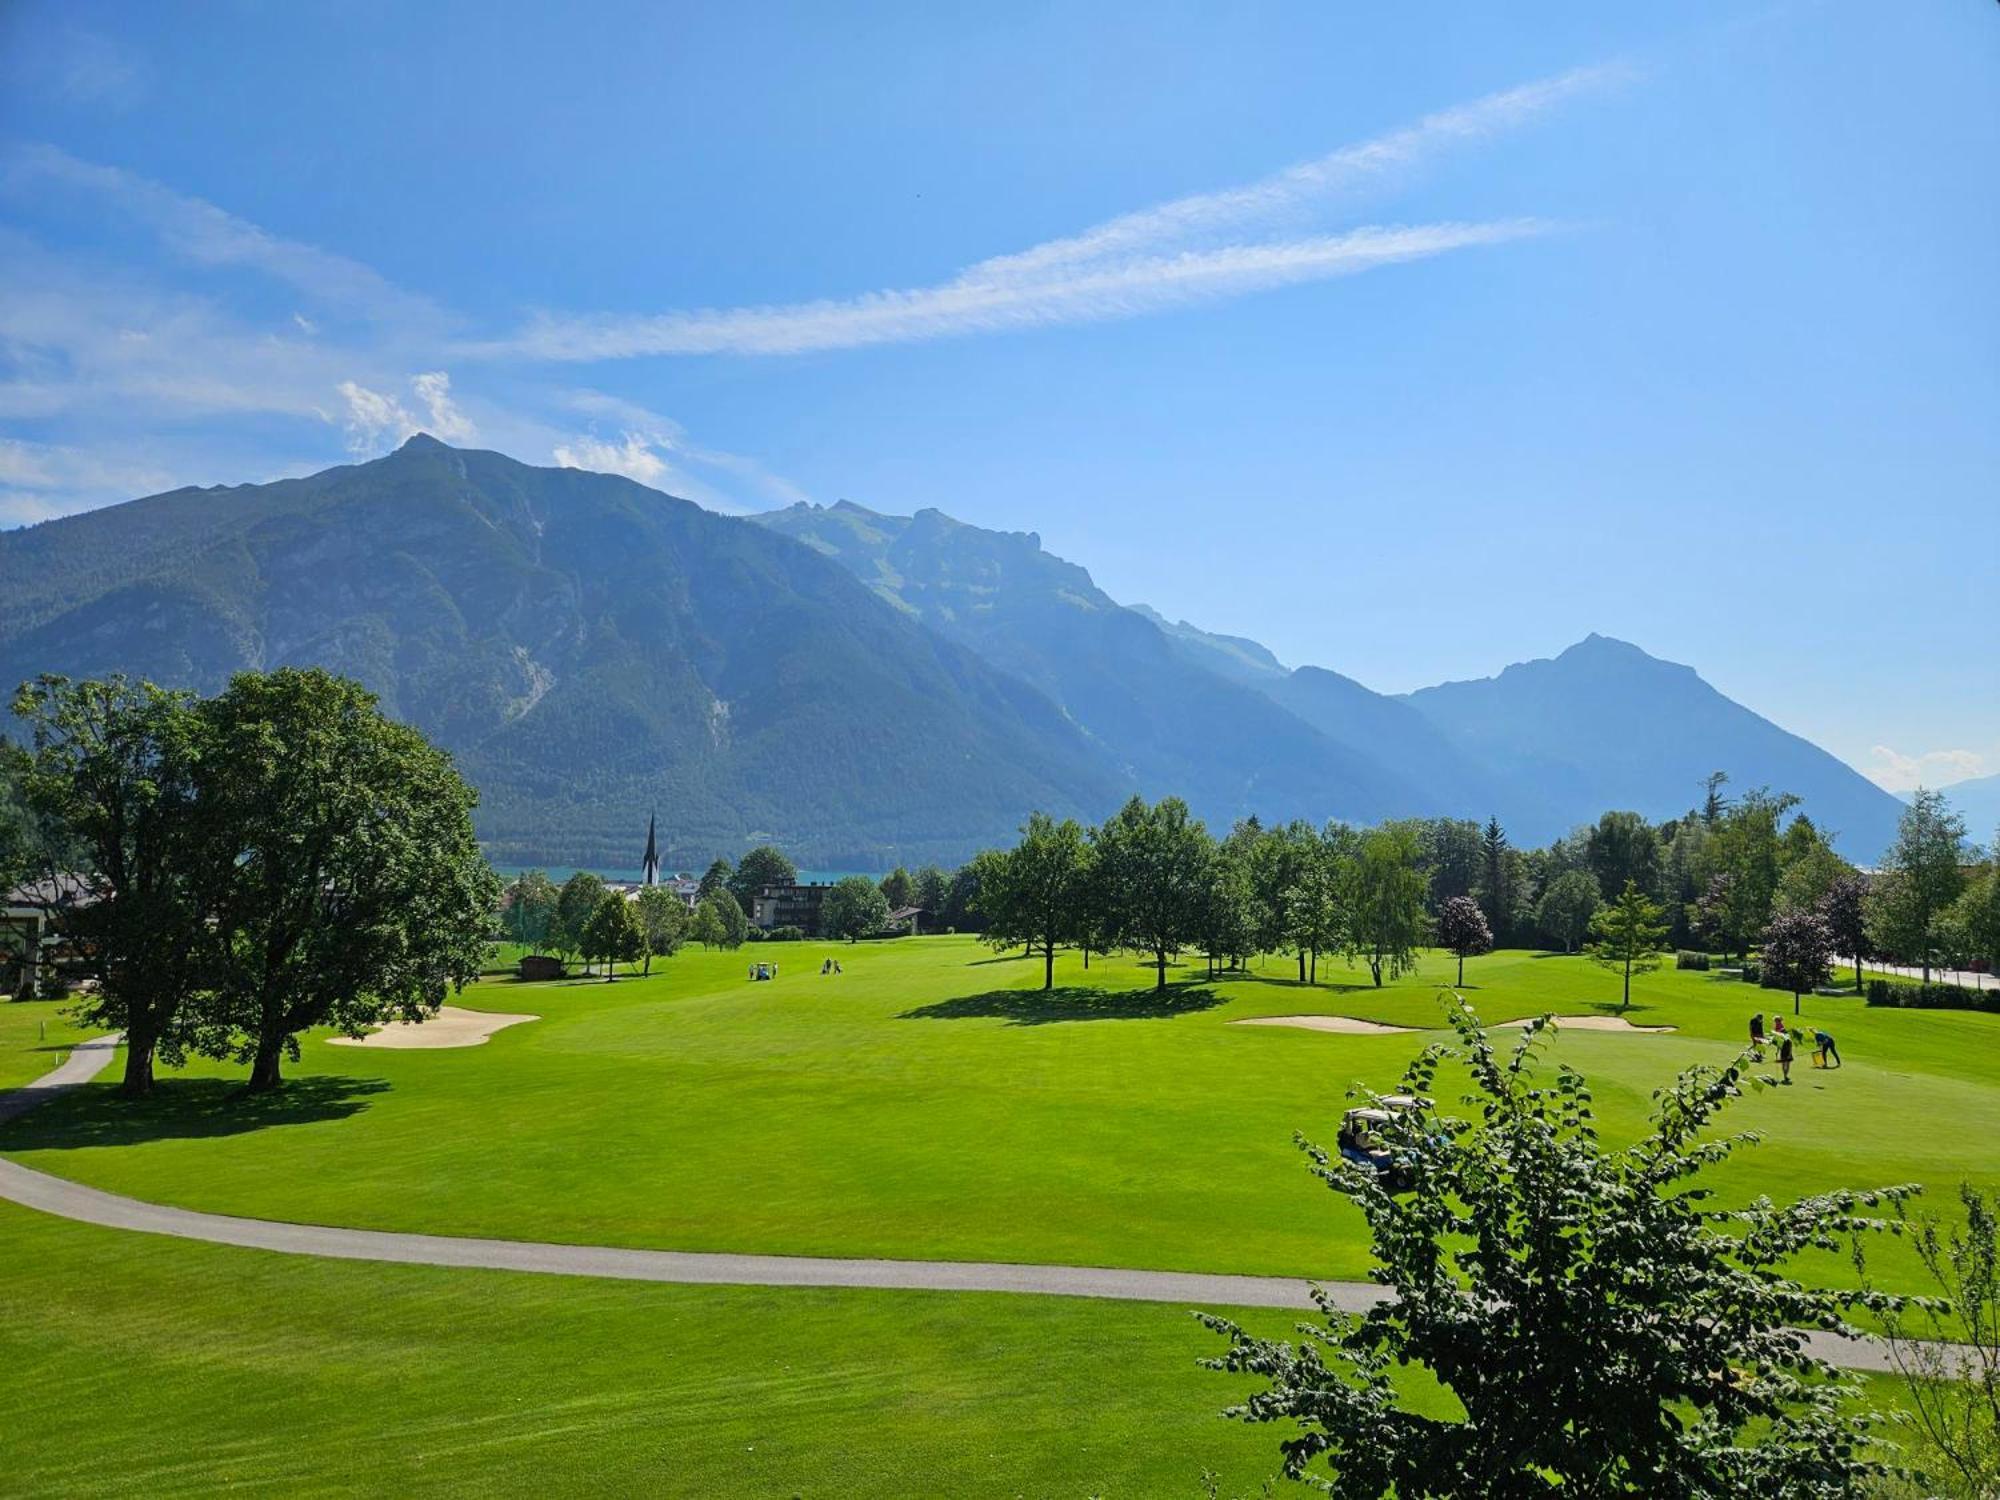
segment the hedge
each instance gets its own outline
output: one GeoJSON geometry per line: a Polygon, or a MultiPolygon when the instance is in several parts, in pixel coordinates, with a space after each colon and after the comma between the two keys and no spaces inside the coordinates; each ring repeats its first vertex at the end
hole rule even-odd
{"type": "Polygon", "coordinates": [[[1977,990],[1958,985],[1934,982],[1913,984],[1894,983],[1882,978],[1869,979],[1866,994],[1866,1004],[1877,1007],[1928,1009],[1956,1009],[2000,1013],[2000,990],[1977,990]]]}
{"type": "Polygon", "coordinates": [[[1681,950],[1676,952],[1676,968],[1682,970],[1707,971],[1710,967],[1710,955],[1705,952],[1681,950]]]}

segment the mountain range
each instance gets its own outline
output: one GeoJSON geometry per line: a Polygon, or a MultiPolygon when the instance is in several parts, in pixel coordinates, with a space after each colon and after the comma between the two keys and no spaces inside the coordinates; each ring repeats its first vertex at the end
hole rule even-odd
{"type": "Polygon", "coordinates": [[[1600,636],[1489,678],[1390,697],[1317,665],[1287,668],[1266,647],[1111,600],[1082,567],[1049,554],[1034,534],[984,531],[934,510],[889,517],[846,502],[730,518],[614,475],[541,468],[416,436],[389,457],[271,484],[184,489],[0,534],[0,684],[52,670],[80,676],[119,671],[210,692],[241,669],[317,663],[353,675],[450,750],[481,791],[480,832],[497,862],[629,866],[636,832],[657,808],[670,863],[692,864],[769,838],[811,866],[861,868],[961,856],[1007,836],[1032,808],[1098,819],[1129,794],[1179,794],[1216,827],[1239,817],[1499,816],[1517,843],[1540,842],[1614,805],[1662,818],[1686,810],[1709,770],[1795,792],[1854,858],[1873,858],[1892,833],[1899,803],[1834,758],[1719,694],[1690,670],[1600,636]]]}

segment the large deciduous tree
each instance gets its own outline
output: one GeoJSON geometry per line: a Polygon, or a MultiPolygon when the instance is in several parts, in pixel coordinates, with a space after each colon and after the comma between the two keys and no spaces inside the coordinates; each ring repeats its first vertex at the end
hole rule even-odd
{"type": "Polygon", "coordinates": [[[414,729],[383,717],[371,692],[322,670],[285,668],[268,674],[242,673],[217,697],[198,705],[207,733],[201,767],[201,830],[217,880],[214,923],[221,940],[196,1041],[203,1049],[251,1061],[250,1091],[276,1089],[283,1059],[297,1057],[299,1032],[328,1025],[352,1034],[390,1017],[415,1021],[435,1012],[449,991],[478,975],[500,884],[481,855],[470,818],[476,797],[445,754],[414,729]]]}
{"type": "MultiPolygon", "coordinates": [[[[1586,1081],[1564,1064],[1550,1069],[1536,1055],[1549,1020],[1534,1023],[1505,1060],[1462,1006],[1452,1017],[1476,1090],[1470,1119],[1395,1110],[1378,1130],[1408,1176],[1395,1178],[1310,1147],[1317,1174],[1358,1207],[1368,1222],[1384,1301],[1355,1317],[1318,1294],[1323,1328],[1297,1344],[1258,1338],[1222,1317],[1202,1316],[1231,1346],[1210,1365],[1262,1383],[1231,1416],[1287,1424],[1282,1470],[1344,1500],[1408,1497],[1831,1497],[1851,1495],[1878,1470],[1865,1453],[1868,1415],[1851,1409],[1860,1387],[1808,1349],[1806,1328],[1849,1332],[1848,1312],[1890,1310],[1896,1300],[1874,1292],[1822,1290],[1789,1279],[1794,1255],[1881,1227],[1870,1211],[1913,1191],[1830,1192],[1787,1205],[1716,1206],[1704,1179],[1754,1136],[1716,1136],[1709,1126],[1750,1079],[1735,1068],[1693,1068],[1659,1096],[1650,1131],[1619,1149],[1600,1140],[1586,1081]],[[1450,1415],[1410,1391],[1433,1380],[1456,1400],[1450,1415]]],[[[1406,1074],[1399,1093],[1432,1096],[1447,1049],[1430,1047],[1406,1074]]]]}
{"type": "Polygon", "coordinates": [[[1604,901],[1615,901],[1629,882],[1650,896],[1658,887],[1660,867],[1659,837],[1644,815],[1630,811],[1606,811],[1589,830],[1584,843],[1587,868],[1596,879],[1604,901]]]}
{"type": "Polygon", "coordinates": [[[1185,945],[1198,939],[1202,900],[1214,843],[1181,799],[1168,797],[1151,806],[1136,796],[1093,834],[1093,849],[1100,864],[1107,912],[1111,915],[1115,941],[1153,955],[1157,990],[1166,987],[1168,959],[1185,945]]]}
{"type": "MultiPolygon", "coordinates": [[[[764,887],[796,884],[798,873],[794,862],[774,845],[759,845],[745,853],[733,870],[728,870],[726,861],[717,861],[724,866],[721,882],[744,912],[753,911],[756,894],[764,887]]],[[[698,897],[703,898],[713,893],[713,887],[699,890],[698,897]]]]}
{"type": "Polygon", "coordinates": [[[888,904],[876,882],[859,875],[844,878],[833,885],[823,898],[819,916],[820,936],[853,942],[880,929],[889,912],[888,904]]]}
{"type": "Polygon", "coordinates": [[[899,865],[878,883],[890,911],[905,909],[914,904],[915,882],[909,871],[899,865]]]}
{"type": "Polygon", "coordinates": [[[1815,911],[1783,911],[1774,916],[1763,935],[1760,954],[1764,985],[1793,993],[1795,1015],[1800,1014],[1802,993],[1829,982],[1834,954],[1832,935],[1826,923],[1815,911]]]}
{"type": "Polygon", "coordinates": [[[584,930],[597,909],[607,888],[603,880],[592,872],[579,870],[572,873],[560,889],[554,913],[548,927],[546,941],[556,954],[566,960],[581,953],[584,930]]]}
{"type": "MultiPolygon", "coordinates": [[[[1020,841],[1010,850],[991,852],[982,859],[979,901],[987,940],[996,948],[1022,946],[1044,958],[1044,990],[1052,989],[1055,952],[1085,937],[1091,852],[1083,829],[1073,820],[1058,822],[1044,812],[1034,812],[1022,828],[1020,841]]],[[[885,915],[891,904],[884,892],[885,915]]]]}
{"type": "Polygon", "coordinates": [[[40,825],[37,899],[68,947],[90,965],[100,987],[79,1006],[85,1020],[123,1032],[127,1052],[121,1092],[134,1097],[151,1091],[156,1056],[179,1058],[185,1007],[203,984],[210,951],[212,882],[206,879],[197,808],[207,729],[190,696],[124,680],[80,681],[45,675],[20,689],[12,705],[29,729],[29,746],[17,766],[22,801],[40,825]]]}
{"type": "Polygon", "coordinates": [[[1544,935],[1556,943],[1566,953],[1575,953],[1589,930],[1591,921],[1600,903],[1599,889],[1594,878],[1582,870],[1569,870],[1555,877],[1541,896],[1535,910],[1536,924],[1544,935]]]}
{"type": "Polygon", "coordinates": [[[1836,878],[1823,893],[1816,909],[1827,926],[1837,955],[1846,955],[1853,964],[1856,990],[1860,990],[1863,983],[1863,961],[1870,949],[1867,927],[1868,880],[1857,871],[1850,871],[1836,878]]]}
{"type": "Polygon", "coordinates": [[[635,898],[634,905],[644,946],[644,974],[649,975],[653,956],[671,956],[685,938],[689,924],[689,911],[682,899],[674,892],[662,886],[641,887],[635,898]]]}
{"type": "Polygon", "coordinates": [[[1631,981],[1635,974],[1650,973],[1659,966],[1661,945],[1667,936],[1667,925],[1662,919],[1662,908],[1641,891],[1636,881],[1628,880],[1616,900],[1598,910],[1590,920],[1593,939],[1588,954],[1596,964],[1622,974],[1623,991],[1621,1010],[1630,1008],[1631,981]]]}
{"type": "Polygon", "coordinates": [[[614,978],[617,963],[637,961],[645,948],[644,934],[632,902],[616,891],[607,891],[585,926],[581,942],[581,950],[586,959],[603,962],[603,979],[608,983],[614,978]]]}
{"type": "Polygon", "coordinates": [[[1440,903],[1436,923],[1438,943],[1457,957],[1457,985],[1464,985],[1464,962],[1467,957],[1489,952],[1494,945],[1492,933],[1485,914],[1475,899],[1468,896],[1450,896],[1440,903]]]}
{"type": "Polygon", "coordinates": [[[1870,933],[1877,947],[1906,962],[1918,962],[1928,983],[1938,938],[1938,921],[1957,898],[1962,887],[1966,829],[1964,823],[1940,793],[1919,788],[1899,820],[1897,836],[1871,889],[1870,933]]]}
{"type": "Polygon", "coordinates": [[[1425,907],[1428,885],[1418,863],[1419,845],[1415,830],[1407,823],[1386,823],[1362,833],[1354,842],[1353,856],[1347,861],[1345,945],[1350,959],[1358,956],[1366,962],[1376,987],[1413,970],[1429,932],[1425,907]]]}
{"type": "Polygon", "coordinates": [[[544,871],[530,870],[517,875],[507,886],[503,895],[503,929],[510,940],[533,952],[539,952],[548,941],[558,906],[559,892],[544,871]]]}

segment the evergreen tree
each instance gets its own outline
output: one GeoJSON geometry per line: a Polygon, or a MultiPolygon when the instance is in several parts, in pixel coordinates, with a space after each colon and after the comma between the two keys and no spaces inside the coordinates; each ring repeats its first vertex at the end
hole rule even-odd
{"type": "Polygon", "coordinates": [[[1491,817],[1483,830],[1480,856],[1481,874],[1477,895],[1481,908],[1496,942],[1504,943],[1513,934],[1516,897],[1511,850],[1504,830],[1496,817],[1491,817]]]}
{"type": "Polygon", "coordinates": [[[1660,946],[1667,934],[1660,906],[1645,896],[1635,881],[1629,880],[1616,900],[1596,911],[1589,926],[1594,938],[1588,953],[1594,963],[1622,974],[1623,990],[1621,1009],[1630,1008],[1630,988],[1633,975],[1647,973],[1659,968],[1660,946]]]}
{"type": "Polygon", "coordinates": [[[704,901],[718,891],[727,889],[734,871],[730,861],[723,857],[717,857],[700,878],[697,894],[698,901],[704,901]]]}

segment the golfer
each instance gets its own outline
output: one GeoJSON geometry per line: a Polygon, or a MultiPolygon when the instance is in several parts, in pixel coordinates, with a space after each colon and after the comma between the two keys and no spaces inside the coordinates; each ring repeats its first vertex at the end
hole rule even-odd
{"type": "Polygon", "coordinates": [[[1780,1028],[1777,1039],[1778,1053],[1778,1060],[1783,1076],[1782,1081],[1786,1086],[1791,1084],[1790,1074],[1794,1053],[1792,1035],[1780,1028]]]}
{"type": "Polygon", "coordinates": [[[1843,1065],[1834,1037],[1825,1030],[1816,1030],[1815,1035],[1817,1059],[1821,1067],[1838,1067],[1843,1065]]]}

